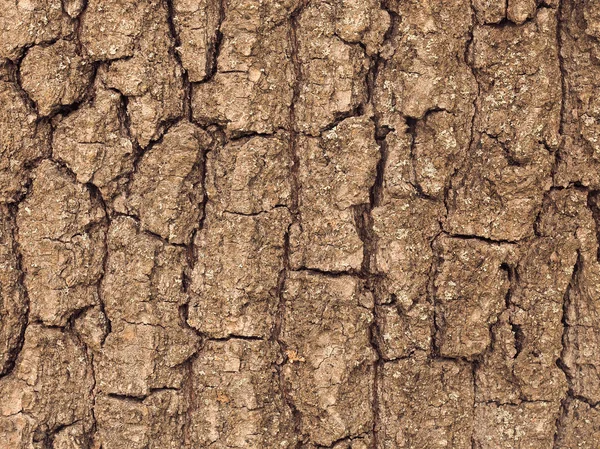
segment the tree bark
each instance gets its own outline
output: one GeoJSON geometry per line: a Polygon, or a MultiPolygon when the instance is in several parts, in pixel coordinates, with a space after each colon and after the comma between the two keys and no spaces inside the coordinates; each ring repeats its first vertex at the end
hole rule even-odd
{"type": "Polygon", "coordinates": [[[593,449],[600,447],[600,48],[600,1],[552,0],[0,0],[0,449],[318,448],[593,449]]]}

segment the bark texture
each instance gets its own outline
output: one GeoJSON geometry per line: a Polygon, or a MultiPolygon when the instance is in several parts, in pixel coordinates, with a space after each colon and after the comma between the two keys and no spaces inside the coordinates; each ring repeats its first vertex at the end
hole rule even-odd
{"type": "Polygon", "coordinates": [[[318,449],[550,449],[600,449],[600,0],[0,0],[0,449],[318,449]]]}

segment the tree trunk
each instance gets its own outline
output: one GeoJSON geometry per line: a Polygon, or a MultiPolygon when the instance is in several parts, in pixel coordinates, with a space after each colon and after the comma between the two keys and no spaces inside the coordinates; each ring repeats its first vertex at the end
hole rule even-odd
{"type": "Polygon", "coordinates": [[[600,447],[600,0],[541,0],[1,0],[0,17],[0,449],[154,449],[315,448],[596,449],[600,447]]]}

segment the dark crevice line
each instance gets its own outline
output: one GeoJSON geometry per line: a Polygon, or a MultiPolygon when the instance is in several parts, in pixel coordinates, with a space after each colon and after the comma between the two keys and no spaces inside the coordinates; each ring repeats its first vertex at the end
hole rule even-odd
{"type": "Polygon", "coordinates": [[[435,359],[441,358],[440,337],[443,327],[443,316],[438,314],[437,297],[437,290],[435,282],[440,265],[443,260],[437,249],[437,241],[442,234],[441,230],[430,242],[430,248],[433,258],[428,276],[428,282],[426,288],[426,298],[432,308],[432,317],[430,343],[430,356],[435,359]]]}
{"type": "MultiPolygon", "coordinates": [[[[13,82],[16,86],[21,96],[29,107],[34,111],[37,117],[38,124],[44,118],[40,116],[36,103],[30,96],[23,86],[21,76],[21,67],[22,63],[28,52],[33,45],[30,46],[26,47],[20,57],[14,63],[8,60],[9,68],[12,64],[11,70],[13,77],[13,82]]],[[[54,44],[58,39],[53,42],[54,44]]]]}
{"type": "MultiPolygon", "coordinates": [[[[379,159],[376,165],[375,179],[369,191],[369,203],[354,207],[355,223],[360,238],[363,243],[363,259],[359,276],[365,280],[367,289],[371,291],[374,299],[372,314],[372,321],[368,329],[370,345],[376,356],[372,366],[373,376],[373,388],[371,394],[371,409],[373,422],[371,430],[372,436],[372,449],[380,447],[379,434],[381,407],[379,400],[379,393],[385,360],[380,345],[380,338],[381,333],[378,316],[378,305],[384,302],[381,297],[383,279],[377,272],[376,260],[378,245],[377,237],[374,230],[373,211],[376,207],[381,206],[384,200],[385,169],[388,157],[387,136],[392,130],[388,127],[381,124],[380,115],[377,110],[375,97],[376,85],[380,70],[385,61],[379,53],[371,54],[369,69],[366,75],[367,103],[372,111],[372,120],[374,127],[374,139],[379,148],[379,159]]],[[[392,39],[400,21],[399,16],[388,8],[383,0],[379,5],[381,9],[387,12],[390,18],[389,28],[385,32],[381,48],[392,39]]]]}
{"type": "Polygon", "coordinates": [[[105,279],[106,274],[108,271],[108,257],[109,253],[108,238],[108,234],[111,223],[111,217],[106,203],[100,190],[95,185],[89,183],[86,184],[91,196],[101,205],[105,215],[103,224],[106,231],[103,234],[103,245],[104,251],[102,259],[102,271],[97,283],[98,306],[106,321],[107,328],[106,333],[102,338],[101,345],[103,345],[107,337],[112,331],[112,323],[106,311],[105,302],[103,294],[103,289],[102,285],[105,279]]]}
{"type": "Polygon", "coordinates": [[[287,343],[282,339],[282,335],[287,305],[285,294],[286,282],[291,271],[290,258],[290,230],[300,222],[299,205],[299,192],[300,188],[299,175],[299,158],[297,152],[298,133],[296,129],[296,114],[295,107],[299,99],[302,80],[302,73],[298,50],[298,39],[297,34],[299,17],[307,2],[303,0],[299,4],[289,17],[288,28],[288,36],[290,48],[290,59],[295,75],[292,98],[289,110],[289,141],[288,150],[292,162],[291,171],[291,184],[292,188],[290,210],[292,220],[284,234],[283,266],[279,274],[276,293],[278,304],[270,339],[280,347],[281,363],[277,363],[273,366],[278,375],[280,393],[285,404],[290,411],[292,417],[297,449],[303,448],[304,440],[302,433],[302,417],[288,388],[287,381],[283,371],[283,365],[288,362],[287,343]]]}
{"type": "MultiPolygon", "coordinates": [[[[347,119],[354,117],[360,117],[364,115],[365,111],[365,106],[362,102],[348,111],[342,112],[338,112],[334,113],[334,117],[332,121],[326,125],[320,128],[317,135],[320,136],[329,131],[333,130],[340,124],[347,119]]],[[[315,137],[314,135],[309,133],[301,132],[301,134],[306,135],[310,137],[315,137]]]]}
{"type": "MultiPolygon", "coordinates": [[[[25,273],[23,265],[23,257],[18,237],[19,231],[16,217],[18,209],[18,204],[13,204],[8,206],[11,217],[11,232],[12,248],[15,259],[18,276],[17,282],[23,302],[23,313],[20,324],[19,334],[17,340],[17,345],[12,350],[4,365],[0,367],[0,378],[4,377],[11,373],[15,366],[24,344],[26,330],[29,323],[29,315],[31,303],[25,282],[25,273]]],[[[23,198],[27,197],[27,192],[23,198]]],[[[28,190],[31,188],[29,183],[28,190]]]]}
{"type": "MultiPolygon", "coordinates": [[[[351,270],[343,271],[325,270],[313,267],[300,266],[298,267],[290,268],[289,272],[303,272],[326,277],[333,278],[342,278],[351,276],[357,278],[367,280],[374,276],[361,270],[351,270]]],[[[356,216],[358,214],[362,217],[364,217],[364,209],[360,208],[356,208],[354,211],[356,216]]],[[[364,230],[359,232],[359,235],[364,235],[364,230]]],[[[355,217],[356,220],[360,220],[359,219],[355,217]]]]}
{"type": "MultiPolygon", "coordinates": [[[[567,394],[562,398],[561,403],[560,413],[556,420],[553,449],[560,449],[560,441],[566,422],[567,416],[573,397],[573,387],[572,374],[565,360],[568,356],[569,348],[568,334],[569,326],[568,320],[571,306],[571,293],[578,281],[579,272],[582,268],[583,260],[580,252],[578,251],[576,264],[573,268],[572,277],[563,299],[563,315],[561,320],[563,328],[562,339],[562,348],[560,356],[556,363],[563,372],[567,382],[567,394]]],[[[556,151],[551,173],[553,186],[556,186],[556,177],[561,159],[561,153],[565,147],[565,130],[567,99],[568,92],[567,85],[567,74],[562,53],[564,43],[563,39],[565,16],[563,0],[559,0],[556,16],[557,17],[556,34],[557,56],[561,79],[561,102],[559,128],[560,142],[556,151]]],[[[595,220],[592,195],[588,192],[588,204],[595,220]]],[[[553,191],[552,187],[545,195],[549,195],[553,191]]]]}
{"type": "Polygon", "coordinates": [[[476,142],[479,138],[476,128],[476,124],[479,113],[479,101],[481,94],[481,83],[477,75],[477,71],[473,63],[473,48],[475,41],[474,31],[478,23],[474,6],[472,0],[470,1],[471,20],[471,25],[468,31],[468,36],[464,47],[463,60],[464,64],[468,67],[476,87],[476,91],[472,103],[473,111],[470,122],[469,131],[469,141],[466,147],[466,155],[461,164],[454,168],[454,172],[450,175],[443,192],[443,203],[446,213],[446,218],[441,224],[443,229],[448,217],[449,211],[453,209],[455,199],[450,197],[458,174],[463,172],[468,165],[469,157],[476,151],[476,142]]]}
{"type": "MultiPolygon", "coordinates": [[[[207,209],[210,199],[207,192],[206,183],[208,172],[208,166],[207,162],[209,153],[217,151],[217,148],[222,147],[228,142],[224,130],[220,127],[214,126],[209,129],[209,131],[212,136],[212,141],[210,146],[204,151],[201,178],[201,182],[203,195],[200,207],[200,217],[196,233],[204,230],[207,213],[207,209]]],[[[191,241],[192,252],[195,256],[195,251],[194,247],[195,237],[191,241]]],[[[190,268],[193,269],[193,263],[190,268]]]]}
{"type": "MultiPolygon", "coordinates": [[[[593,190],[588,192],[587,205],[591,212],[595,224],[596,230],[596,238],[599,243],[600,241],[600,191],[593,190]]],[[[596,256],[596,260],[600,263],[600,245],[599,245],[596,256]]]]}
{"type": "Polygon", "coordinates": [[[221,50],[223,42],[223,34],[221,30],[223,24],[226,16],[225,0],[218,0],[218,13],[219,17],[214,36],[214,40],[208,44],[205,71],[206,74],[200,83],[206,83],[212,80],[218,72],[218,60],[221,50]]]}
{"type": "Polygon", "coordinates": [[[183,117],[192,122],[192,108],[191,104],[192,92],[192,87],[189,79],[189,75],[182,62],[181,57],[177,49],[181,44],[180,38],[175,23],[175,11],[173,3],[173,0],[165,0],[167,8],[167,20],[171,37],[172,44],[169,48],[169,52],[181,69],[184,96],[182,100],[183,112],[183,117]]]}
{"type": "Polygon", "coordinates": [[[557,18],[556,35],[557,57],[561,78],[561,101],[559,127],[559,135],[560,139],[558,148],[556,150],[551,172],[553,186],[557,185],[556,179],[559,166],[561,162],[561,154],[565,146],[565,126],[567,115],[566,106],[567,108],[567,97],[568,93],[567,84],[567,73],[565,67],[565,62],[562,53],[564,43],[563,38],[565,16],[564,18],[563,0],[559,0],[556,16],[557,18]]]}
{"type": "Polygon", "coordinates": [[[408,182],[414,189],[418,197],[430,201],[437,202],[436,198],[426,193],[423,189],[418,179],[417,162],[418,158],[415,153],[417,141],[417,129],[419,122],[426,120],[426,117],[431,113],[443,110],[444,109],[433,109],[427,111],[422,118],[418,119],[410,117],[405,117],[406,125],[406,132],[410,138],[409,158],[411,169],[411,178],[408,182]]]}
{"type": "Polygon", "coordinates": [[[276,295],[278,299],[278,305],[272,331],[269,340],[274,342],[279,346],[281,359],[280,363],[275,363],[274,368],[277,373],[280,391],[283,401],[289,409],[292,416],[294,431],[296,438],[298,438],[296,446],[300,448],[302,444],[301,431],[302,427],[301,422],[301,414],[295,404],[291,393],[289,392],[286,379],[283,370],[283,365],[287,363],[289,359],[287,349],[287,344],[282,338],[282,330],[287,307],[285,295],[285,285],[290,270],[289,261],[290,246],[289,241],[289,227],[284,236],[284,250],[283,259],[284,265],[279,274],[276,295]]]}
{"type": "MultiPolygon", "coordinates": [[[[378,437],[380,418],[379,389],[385,361],[380,345],[380,333],[377,305],[382,302],[380,296],[382,279],[376,273],[377,236],[374,232],[372,210],[383,203],[384,187],[384,172],[388,155],[386,137],[392,130],[387,127],[382,127],[375,103],[375,88],[380,69],[384,62],[380,55],[376,54],[371,56],[369,71],[366,76],[367,98],[373,112],[371,119],[374,126],[374,139],[379,148],[380,156],[376,166],[375,179],[369,191],[369,203],[364,205],[356,206],[354,211],[356,227],[360,238],[363,243],[363,260],[360,272],[355,275],[365,279],[367,288],[373,294],[374,302],[372,313],[372,322],[368,329],[370,345],[375,353],[372,369],[373,373],[373,385],[371,395],[372,426],[371,431],[373,438],[371,447],[376,448],[380,445],[378,437]]],[[[396,21],[394,16],[390,13],[390,26],[385,35],[384,42],[391,38],[396,21]]]]}
{"type": "Polygon", "coordinates": [[[526,238],[518,240],[495,239],[478,235],[464,234],[460,234],[443,231],[442,233],[447,236],[455,239],[466,240],[470,240],[479,241],[491,245],[516,245],[528,239],[526,238]]]}
{"type": "Polygon", "coordinates": [[[577,259],[572,271],[572,276],[563,298],[563,312],[561,320],[563,329],[562,338],[561,336],[562,347],[560,356],[556,363],[558,367],[564,373],[568,389],[566,395],[562,398],[560,412],[555,424],[554,445],[554,449],[559,449],[560,440],[569,408],[570,404],[574,397],[573,380],[571,369],[566,361],[569,357],[569,338],[568,334],[570,325],[569,318],[571,314],[572,300],[571,296],[573,291],[578,286],[580,274],[583,268],[583,258],[579,250],[577,253],[577,259]]]}

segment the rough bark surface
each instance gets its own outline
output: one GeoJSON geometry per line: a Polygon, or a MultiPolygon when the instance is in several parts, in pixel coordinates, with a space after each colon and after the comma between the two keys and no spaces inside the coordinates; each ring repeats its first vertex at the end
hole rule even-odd
{"type": "Polygon", "coordinates": [[[0,449],[173,449],[177,448],[334,449],[596,449],[600,448],[600,0],[0,0],[0,449]]]}

